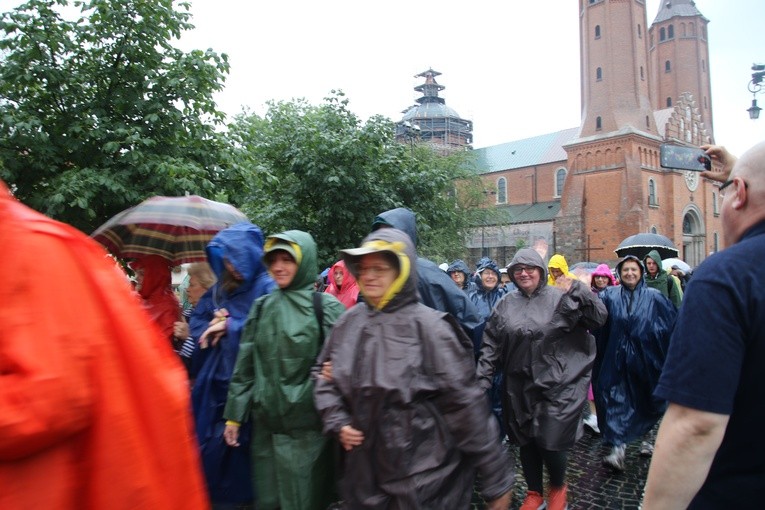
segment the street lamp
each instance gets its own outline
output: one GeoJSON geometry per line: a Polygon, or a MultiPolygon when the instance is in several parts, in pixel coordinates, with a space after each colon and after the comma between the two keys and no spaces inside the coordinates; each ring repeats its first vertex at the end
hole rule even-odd
{"type": "Polygon", "coordinates": [[[753,71],[751,80],[748,85],[748,89],[753,95],[752,106],[747,110],[751,119],[755,120],[759,118],[760,111],[763,110],[757,104],[756,95],[762,91],[762,83],[765,76],[765,64],[753,64],[751,69],[753,71]]]}

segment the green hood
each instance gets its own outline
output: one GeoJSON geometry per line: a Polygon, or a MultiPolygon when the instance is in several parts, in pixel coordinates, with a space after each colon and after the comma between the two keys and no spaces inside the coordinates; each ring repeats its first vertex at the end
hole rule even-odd
{"type": "Polygon", "coordinates": [[[284,291],[295,290],[312,289],[318,271],[317,246],[313,238],[309,233],[297,230],[291,230],[267,237],[264,247],[264,261],[268,267],[267,258],[271,252],[281,249],[291,254],[298,264],[298,270],[292,282],[284,291]]]}

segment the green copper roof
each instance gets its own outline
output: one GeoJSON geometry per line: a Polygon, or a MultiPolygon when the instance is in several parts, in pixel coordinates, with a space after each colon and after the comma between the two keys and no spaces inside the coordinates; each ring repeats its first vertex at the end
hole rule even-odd
{"type": "Polygon", "coordinates": [[[580,128],[577,127],[520,140],[474,150],[476,173],[482,174],[544,164],[559,161],[567,161],[567,155],[563,147],[563,145],[577,138],[580,128]]]}

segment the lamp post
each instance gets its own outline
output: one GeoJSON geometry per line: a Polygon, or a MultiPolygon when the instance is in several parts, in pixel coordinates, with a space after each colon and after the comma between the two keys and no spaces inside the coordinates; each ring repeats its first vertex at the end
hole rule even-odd
{"type": "Polygon", "coordinates": [[[755,120],[759,118],[760,112],[762,109],[757,104],[756,95],[762,91],[762,83],[765,76],[765,64],[753,64],[751,69],[753,71],[751,80],[748,85],[748,89],[753,95],[752,103],[751,107],[747,109],[751,120],[755,120]]]}

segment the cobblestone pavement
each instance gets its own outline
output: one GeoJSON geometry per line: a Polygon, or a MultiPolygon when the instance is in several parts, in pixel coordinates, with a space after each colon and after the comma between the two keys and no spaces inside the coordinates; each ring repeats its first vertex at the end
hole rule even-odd
{"type": "MultiPolygon", "coordinates": [[[[600,438],[585,427],[585,434],[570,452],[567,474],[569,510],[639,510],[642,498],[643,490],[651,458],[639,456],[640,440],[636,441],[628,445],[626,457],[626,470],[622,473],[617,473],[601,464],[601,460],[607,451],[600,438]]],[[[516,460],[516,482],[513,492],[513,501],[510,509],[515,510],[519,508],[526,493],[526,488],[517,454],[517,448],[511,447],[511,453],[516,460]]],[[[475,493],[471,510],[485,509],[485,505],[479,495],[475,493]]],[[[656,427],[651,434],[652,442],[655,438],[656,427]]]]}

